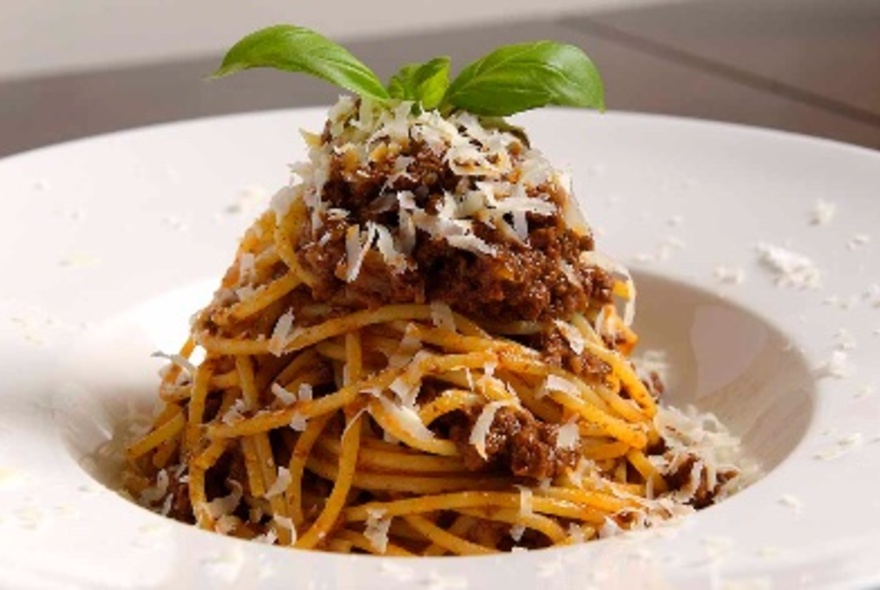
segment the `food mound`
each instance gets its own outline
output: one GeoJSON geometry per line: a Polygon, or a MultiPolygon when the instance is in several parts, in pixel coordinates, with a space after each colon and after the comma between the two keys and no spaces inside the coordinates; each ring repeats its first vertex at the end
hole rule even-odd
{"type": "Polygon", "coordinates": [[[128,448],[127,489],[142,503],[170,517],[227,535],[302,548],[395,555],[464,555],[563,545],[648,526],[716,502],[739,486],[735,441],[713,419],[658,407],[659,379],[639,377],[628,357],[637,341],[631,323],[635,290],[626,270],[598,254],[566,180],[514,127],[459,111],[446,115],[403,101],[381,102],[344,97],[332,108],[321,135],[303,134],[310,149],[308,162],[293,167],[299,181],[281,190],[246,233],[213,301],[195,317],[190,339],[165,371],[159,393],[164,405],[147,434],[128,448]],[[196,367],[190,358],[200,348],[205,357],[196,367]]]}

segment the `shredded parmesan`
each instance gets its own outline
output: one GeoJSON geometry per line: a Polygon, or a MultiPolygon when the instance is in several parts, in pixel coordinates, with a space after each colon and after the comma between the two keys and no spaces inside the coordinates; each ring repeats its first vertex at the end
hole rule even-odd
{"type": "Polygon", "coordinates": [[[551,374],[547,376],[542,389],[545,392],[552,391],[556,391],[572,397],[579,398],[580,396],[580,392],[578,387],[574,382],[559,376],[551,374]]]}
{"type": "Polygon", "coordinates": [[[266,492],[264,496],[268,499],[281,494],[285,492],[292,482],[292,478],[289,470],[284,467],[279,467],[276,480],[266,492]]]}
{"type": "Polygon", "coordinates": [[[826,225],[831,222],[835,215],[837,207],[836,203],[831,202],[820,199],[816,201],[810,213],[809,220],[812,225],[826,225]]]}
{"type": "Polygon", "coordinates": [[[840,379],[849,376],[852,371],[852,367],[848,361],[848,354],[843,350],[838,349],[833,351],[828,359],[819,364],[814,370],[814,374],[819,378],[831,377],[840,379]]]}
{"type": "Polygon", "coordinates": [[[167,360],[184,370],[191,378],[196,374],[196,368],[192,362],[182,355],[176,353],[170,354],[159,351],[155,351],[150,356],[154,358],[162,358],[167,360]]]}
{"type": "Polygon", "coordinates": [[[302,415],[297,412],[294,412],[289,423],[290,428],[298,432],[302,432],[306,430],[307,426],[307,417],[302,415]]]}
{"type": "Polygon", "coordinates": [[[411,407],[397,405],[385,396],[379,395],[377,397],[386,412],[391,415],[396,422],[406,431],[410,433],[414,438],[421,440],[431,440],[435,438],[434,433],[425,426],[417,412],[411,407]]]}
{"type": "Polygon", "coordinates": [[[585,348],[586,342],[582,333],[574,326],[561,320],[555,320],[554,323],[559,331],[568,342],[571,349],[574,353],[578,355],[582,354],[585,348]]]}
{"type": "Polygon", "coordinates": [[[802,500],[798,497],[792,494],[783,494],[779,499],[780,503],[790,508],[797,514],[801,514],[804,509],[804,504],[802,500]]]}
{"type": "Polygon", "coordinates": [[[272,394],[285,406],[289,406],[293,404],[297,401],[297,395],[294,393],[289,391],[277,383],[273,383],[270,388],[272,394]]]}
{"type": "Polygon", "coordinates": [[[486,439],[495,417],[496,412],[503,407],[512,405],[510,401],[505,400],[492,402],[485,404],[481,412],[474,425],[469,437],[469,444],[473,445],[477,452],[483,459],[487,459],[486,448],[486,439]]]}
{"type": "Polygon", "coordinates": [[[352,282],[358,277],[364,259],[377,235],[376,225],[368,222],[366,231],[361,232],[358,225],[352,225],[347,228],[345,241],[347,265],[346,276],[346,282],[352,282]]]}
{"type": "Polygon", "coordinates": [[[615,536],[624,531],[613,519],[606,517],[604,520],[603,525],[599,528],[598,532],[599,538],[606,538],[615,536]]]}
{"type": "Polygon", "coordinates": [[[285,347],[292,337],[294,318],[293,310],[290,309],[280,316],[275,325],[270,338],[269,351],[276,356],[280,356],[283,352],[285,347]]]}
{"type": "Polygon", "coordinates": [[[847,243],[847,248],[850,250],[857,250],[871,243],[871,236],[863,233],[859,233],[854,235],[847,243]]]}
{"type": "Polygon", "coordinates": [[[313,398],[313,389],[311,384],[307,383],[301,383],[298,388],[297,396],[299,400],[304,401],[311,401],[313,398]]]}
{"type": "Polygon", "coordinates": [[[386,510],[381,508],[367,508],[367,519],[365,525],[364,535],[368,540],[373,548],[380,554],[386,554],[388,543],[388,534],[391,523],[391,517],[386,517],[386,510]]]}
{"type": "Polygon", "coordinates": [[[456,328],[453,313],[449,305],[444,302],[439,301],[435,301],[430,304],[432,321],[435,326],[447,330],[455,332],[456,328]]]}
{"type": "Polygon", "coordinates": [[[575,523],[571,523],[568,528],[567,532],[570,539],[575,543],[582,543],[586,541],[586,535],[582,527],[575,523]]]}
{"type": "Polygon", "coordinates": [[[720,282],[725,284],[736,285],[742,284],[745,280],[745,272],[742,268],[738,267],[719,266],[715,268],[714,273],[715,278],[720,282]]]}
{"type": "Polygon", "coordinates": [[[243,420],[246,409],[246,405],[243,399],[240,398],[235,400],[221,418],[222,422],[227,425],[232,425],[243,420]]]}
{"type": "Polygon", "coordinates": [[[255,258],[253,253],[246,252],[239,255],[239,280],[240,284],[250,283],[253,280],[255,272],[255,258]]]}
{"type": "Polygon", "coordinates": [[[156,482],[154,485],[143,490],[140,495],[139,502],[147,507],[165,498],[168,492],[169,478],[166,469],[162,469],[157,473],[156,482]]]}
{"type": "Polygon", "coordinates": [[[533,493],[531,488],[521,485],[516,485],[520,493],[520,501],[519,512],[520,516],[525,517],[531,516],[533,513],[533,493]]]}
{"type": "Polygon", "coordinates": [[[562,450],[572,450],[576,449],[580,439],[580,434],[576,420],[560,426],[557,433],[556,442],[556,448],[562,450]]]}
{"type": "Polygon", "coordinates": [[[297,530],[293,521],[291,518],[278,515],[274,515],[273,520],[279,528],[289,531],[291,538],[291,545],[295,544],[298,537],[297,530]]]}
{"type": "Polygon", "coordinates": [[[218,519],[223,516],[232,514],[238,506],[243,495],[243,488],[237,481],[229,480],[228,483],[231,489],[230,494],[226,496],[216,498],[212,500],[205,505],[206,510],[213,519],[218,519]]]}
{"type": "Polygon", "coordinates": [[[802,289],[815,288],[819,287],[821,280],[821,273],[812,260],[805,256],[775,245],[760,242],[757,247],[760,262],[775,274],[775,281],[778,286],[802,289]]]}

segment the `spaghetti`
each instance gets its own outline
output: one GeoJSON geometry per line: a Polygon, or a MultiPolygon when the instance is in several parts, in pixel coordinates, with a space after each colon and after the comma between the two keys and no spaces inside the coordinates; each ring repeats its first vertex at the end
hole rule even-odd
{"type": "Polygon", "coordinates": [[[322,135],[305,134],[310,161],[294,168],[301,181],[282,189],[246,233],[213,301],[195,317],[190,338],[165,370],[159,392],[163,405],[148,433],[128,447],[127,490],[141,502],[169,516],[219,533],[301,548],[394,555],[470,555],[566,544],[656,522],[709,504],[735,490],[741,479],[731,457],[735,444],[713,420],[658,407],[656,380],[640,378],[628,357],[637,339],[629,326],[636,291],[626,271],[598,255],[563,177],[519,134],[489,126],[467,113],[416,112],[410,102],[392,106],[344,97],[331,110],[322,135]],[[699,425],[706,426],[702,443],[690,436],[699,425]],[[621,317],[616,301],[628,307],[621,317]]]}

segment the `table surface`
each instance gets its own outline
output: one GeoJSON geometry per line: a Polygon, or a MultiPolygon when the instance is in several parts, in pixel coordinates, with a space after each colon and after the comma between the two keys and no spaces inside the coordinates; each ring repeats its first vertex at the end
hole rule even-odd
{"type": "MultiPolygon", "coordinates": [[[[880,149],[880,14],[880,0],[715,0],[638,8],[598,14],[568,14],[563,17],[352,42],[345,45],[386,79],[402,63],[448,54],[459,66],[500,44],[547,38],[578,44],[598,63],[605,80],[609,109],[669,114],[774,128],[880,149]]],[[[66,140],[138,126],[236,112],[327,104],[335,100],[337,89],[311,78],[257,70],[215,82],[204,80],[219,62],[219,55],[172,62],[0,82],[0,157],[66,140]]]]}

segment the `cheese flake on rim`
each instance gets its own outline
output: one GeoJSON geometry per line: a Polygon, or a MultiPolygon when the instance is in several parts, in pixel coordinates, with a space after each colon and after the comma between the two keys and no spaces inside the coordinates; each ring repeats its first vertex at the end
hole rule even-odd
{"type": "Polygon", "coordinates": [[[762,242],[756,246],[759,260],[765,267],[774,272],[776,286],[785,287],[792,287],[800,289],[810,289],[819,288],[821,281],[821,272],[811,259],[803,255],[782,247],[762,242]]]}

